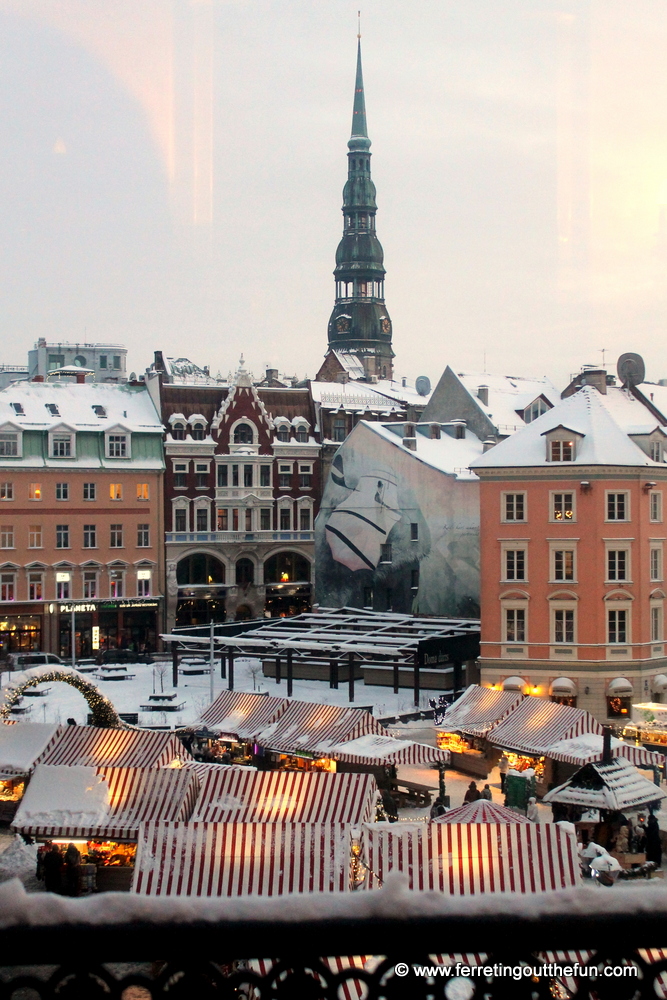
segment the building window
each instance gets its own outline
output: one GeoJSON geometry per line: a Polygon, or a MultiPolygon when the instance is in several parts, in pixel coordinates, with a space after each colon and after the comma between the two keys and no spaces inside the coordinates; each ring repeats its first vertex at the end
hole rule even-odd
{"type": "Polygon", "coordinates": [[[535,420],[549,409],[546,403],[542,398],[538,398],[524,410],[524,419],[525,423],[529,423],[535,420]]]}
{"type": "Polygon", "coordinates": [[[504,515],[503,520],[509,522],[524,522],[526,518],[526,493],[505,493],[503,499],[503,511],[504,515]]]}
{"type": "Polygon", "coordinates": [[[652,604],[650,609],[651,627],[651,641],[662,641],[662,607],[656,604],[652,604]]]}
{"type": "Polygon", "coordinates": [[[296,439],[298,443],[307,443],[309,435],[308,436],[308,431],[305,427],[301,426],[297,430],[296,435],[296,439]]]}
{"type": "Polygon", "coordinates": [[[60,524],[56,526],[56,548],[61,549],[67,549],[70,547],[69,530],[69,525],[64,525],[60,524]]]}
{"type": "Polygon", "coordinates": [[[514,642],[525,642],[525,637],[526,633],[525,626],[525,609],[521,608],[505,608],[505,641],[509,643],[514,642]]]}
{"type": "Polygon", "coordinates": [[[249,488],[253,487],[253,465],[243,465],[243,483],[244,487],[249,488]]]}
{"type": "Polygon", "coordinates": [[[121,357],[119,356],[113,356],[113,367],[116,371],[121,369],[121,357]]]}
{"type": "Polygon", "coordinates": [[[197,421],[192,427],[191,436],[193,440],[200,441],[204,440],[205,436],[205,429],[204,425],[197,421]]]}
{"type": "Polygon", "coordinates": [[[18,457],[18,433],[0,433],[0,457],[18,457]]]}
{"type": "Polygon", "coordinates": [[[245,511],[245,515],[244,519],[245,523],[245,532],[252,532],[252,509],[248,508],[245,511]]]}
{"type": "Polygon", "coordinates": [[[625,492],[616,493],[609,492],[607,495],[607,521],[625,521],[629,520],[629,511],[628,494],[625,492]]]}
{"type": "Polygon", "coordinates": [[[41,483],[31,483],[29,487],[29,500],[37,501],[41,501],[42,497],[41,483]]]}
{"type": "Polygon", "coordinates": [[[183,508],[176,508],[174,512],[174,530],[177,532],[183,532],[187,531],[187,511],[183,508]]]}
{"type": "Polygon", "coordinates": [[[232,467],[232,486],[237,487],[239,486],[239,466],[235,464],[232,467]]]}
{"type": "Polygon", "coordinates": [[[301,531],[309,531],[311,528],[311,513],[310,508],[304,508],[302,507],[299,512],[299,526],[301,531]]]}
{"type": "Polygon", "coordinates": [[[239,531],[239,512],[237,508],[233,508],[232,511],[232,531],[239,531]]]}
{"type": "Polygon", "coordinates": [[[83,501],[92,501],[96,500],[96,483],[92,482],[93,483],[83,483],[83,501]]]}
{"type": "MultiPolygon", "coordinates": [[[[137,525],[137,547],[150,547],[150,525],[147,523],[141,523],[137,525]]],[[[207,530],[206,521],[203,528],[198,528],[198,530],[207,530]]],[[[199,518],[200,511],[198,509],[197,513],[199,518]]],[[[206,509],[202,512],[206,515],[206,509]]]]}
{"type": "Polygon", "coordinates": [[[260,530],[265,531],[271,530],[271,510],[267,508],[261,508],[260,511],[260,530]]]}
{"type": "Polygon", "coordinates": [[[253,443],[253,430],[250,424],[246,423],[240,423],[234,430],[234,444],[244,444],[248,445],[253,443]]]}
{"type": "Polygon", "coordinates": [[[185,425],[179,422],[173,424],[171,430],[171,435],[174,440],[185,440],[185,425]]]}
{"type": "Polygon", "coordinates": [[[552,493],[552,500],[551,520],[558,521],[574,520],[574,494],[569,492],[567,493],[552,493]]]}
{"type": "Polygon", "coordinates": [[[553,556],[553,580],[558,581],[573,581],[575,577],[574,574],[574,550],[563,550],[559,549],[554,551],[553,556]]]}
{"type": "Polygon", "coordinates": [[[15,601],[15,578],[14,574],[6,573],[2,573],[0,576],[0,600],[5,601],[15,601]]]}
{"type": "Polygon", "coordinates": [[[525,581],[526,552],[522,549],[507,549],[505,552],[505,579],[509,581],[525,581]]]}
{"type": "Polygon", "coordinates": [[[108,436],[108,457],[113,458],[123,458],[127,457],[127,436],[115,434],[108,436]]]}
{"type": "Polygon", "coordinates": [[[137,580],[137,597],[149,597],[151,590],[151,582],[150,575],[146,577],[139,577],[137,580]]]}
{"type": "Polygon", "coordinates": [[[268,465],[260,465],[260,487],[270,487],[271,483],[271,467],[268,465]]]}
{"type": "Polygon", "coordinates": [[[63,501],[69,500],[69,483],[56,483],[56,500],[63,501]]]}
{"type": "Polygon", "coordinates": [[[10,501],[14,499],[13,492],[13,482],[6,482],[4,483],[0,483],[0,501],[10,501]]]}
{"type": "Polygon", "coordinates": [[[281,464],[279,466],[279,488],[290,488],[291,482],[292,469],[291,465],[281,464]]]}
{"type": "Polygon", "coordinates": [[[115,548],[123,548],[123,529],[122,524],[110,524],[110,547],[115,548]]]}
{"type": "Polygon", "coordinates": [[[663,577],[662,570],[662,547],[654,547],[650,549],[650,581],[661,581],[663,577]]]}
{"type": "Polygon", "coordinates": [[[113,598],[121,598],[124,594],[124,574],[122,570],[112,570],[110,573],[110,596],[113,598]]]}
{"type": "Polygon", "coordinates": [[[70,577],[68,573],[56,573],[56,596],[57,600],[70,600],[70,577]]]}
{"type": "Polygon", "coordinates": [[[217,484],[218,488],[226,488],[228,485],[228,467],[225,465],[219,465],[217,469],[217,484]]]}
{"type": "Polygon", "coordinates": [[[629,555],[628,550],[620,549],[622,550],[607,550],[607,580],[611,582],[624,581],[628,580],[628,571],[629,555]]]}
{"type": "Polygon", "coordinates": [[[282,507],[284,508],[280,508],[279,515],[279,524],[280,530],[291,530],[291,509],[287,507],[282,507]]]}
{"type": "Polygon", "coordinates": [[[574,644],[574,636],[574,610],[560,609],[554,611],[554,643],[574,644]]]}
{"type": "Polygon", "coordinates": [[[0,549],[14,549],[14,530],[13,525],[0,525],[0,549]]]}
{"type": "Polygon", "coordinates": [[[410,537],[411,541],[419,541],[419,524],[413,521],[410,525],[410,537]]]}
{"type": "Polygon", "coordinates": [[[174,463],[174,488],[179,489],[184,489],[187,485],[187,465],[183,463],[174,463]]]}
{"type": "Polygon", "coordinates": [[[102,369],[107,369],[107,367],[108,359],[106,355],[100,355],[99,360],[99,367],[102,369]]]}
{"type": "Polygon", "coordinates": [[[281,425],[277,431],[277,441],[284,443],[289,443],[290,435],[289,429],[286,425],[281,425]]]}
{"type": "Polygon", "coordinates": [[[411,590],[417,590],[419,586],[419,568],[411,570],[411,590]]]}
{"type": "Polygon", "coordinates": [[[338,418],[333,421],[332,436],[334,442],[343,442],[346,437],[346,420],[343,418],[338,418]]]}
{"type": "Polygon", "coordinates": [[[64,354],[48,354],[48,370],[51,371],[57,368],[63,367],[65,363],[65,359],[64,354]]]}
{"type": "Polygon", "coordinates": [[[109,493],[111,501],[118,501],[122,500],[123,493],[122,484],[116,483],[112,483],[109,487],[109,493]]]}
{"type": "Polygon", "coordinates": [[[84,571],[83,581],[84,591],[84,599],[97,598],[97,571],[84,571]]]}
{"type": "Polygon", "coordinates": [[[380,548],[380,563],[392,563],[392,547],[391,543],[383,543],[380,548]]]}
{"type": "Polygon", "coordinates": [[[92,524],[84,524],[83,529],[83,548],[96,548],[96,525],[92,524]]]}
{"type": "Polygon", "coordinates": [[[663,463],[663,450],[662,443],[658,441],[654,441],[650,443],[650,456],[653,461],[659,463],[663,463]]]}
{"type": "Polygon", "coordinates": [[[608,610],[608,644],[625,644],[628,640],[627,632],[628,616],[627,610],[608,610]]]}
{"type": "Polygon", "coordinates": [[[138,483],[136,486],[136,494],[137,500],[143,501],[147,501],[150,499],[149,488],[149,483],[138,483]]]}
{"type": "Polygon", "coordinates": [[[299,465],[299,485],[301,489],[310,489],[312,484],[312,465],[299,465]]]}
{"type": "Polygon", "coordinates": [[[217,516],[217,531],[227,531],[229,522],[228,509],[219,509],[217,516]]]}
{"type": "Polygon", "coordinates": [[[32,549],[43,547],[42,536],[42,529],[41,525],[29,525],[28,540],[28,547],[32,549]]]}
{"type": "Polygon", "coordinates": [[[616,696],[607,696],[607,711],[608,717],[615,718],[626,717],[631,713],[632,701],[632,696],[616,696]]]}
{"type": "Polygon", "coordinates": [[[650,520],[653,522],[662,522],[662,492],[650,492],[650,520]]]}
{"type": "Polygon", "coordinates": [[[208,474],[209,468],[207,464],[199,463],[195,463],[195,487],[198,489],[207,488],[208,484],[208,474]]]}
{"type": "Polygon", "coordinates": [[[29,601],[39,601],[43,600],[43,577],[41,573],[29,573],[28,578],[29,601]]]}
{"type": "Polygon", "coordinates": [[[247,558],[240,558],[236,564],[236,584],[243,587],[246,587],[253,584],[254,580],[254,566],[251,560],[247,558]]]}
{"type": "Polygon", "coordinates": [[[575,455],[575,446],[574,441],[552,441],[547,442],[548,452],[548,460],[552,462],[570,462],[574,461],[575,455]]]}
{"type": "Polygon", "coordinates": [[[55,434],[52,438],[52,457],[71,457],[72,453],[72,439],[71,435],[55,434]]]}

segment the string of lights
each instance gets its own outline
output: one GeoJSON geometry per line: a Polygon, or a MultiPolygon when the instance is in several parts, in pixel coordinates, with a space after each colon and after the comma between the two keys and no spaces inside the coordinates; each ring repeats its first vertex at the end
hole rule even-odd
{"type": "Polygon", "coordinates": [[[4,702],[0,707],[0,720],[6,724],[14,724],[10,717],[13,708],[17,705],[26,689],[45,682],[65,682],[80,692],[86,701],[90,709],[94,726],[105,728],[121,728],[123,725],[112,703],[93,684],[77,673],[58,670],[48,670],[36,675],[28,676],[25,680],[16,685],[5,687],[4,702]]]}

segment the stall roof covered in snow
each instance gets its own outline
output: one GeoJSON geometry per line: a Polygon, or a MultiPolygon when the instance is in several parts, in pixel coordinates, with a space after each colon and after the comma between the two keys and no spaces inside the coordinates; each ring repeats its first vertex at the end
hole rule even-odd
{"type": "Polygon", "coordinates": [[[425,744],[409,741],[375,733],[370,733],[328,748],[325,755],[341,762],[352,763],[374,766],[448,764],[451,758],[449,751],[425,744]]]}
{"type": "Polygon", "coordinates": [[[284,713],[258,735],[257,742],[265,748],[286,753],[300,750],[324,754],[332,747],[369,733],[389,735],[367,710],[303,702],[292,702],[284,713]]]}
{"type": "Polygon", "coordinates": [[[434,822],[438,823],[459,824],[477,823],[496,824],[508,823],[517,824],[526,824],[530,822],[525,816],[511,809],[485,799],[481,799],[463,805],[435,818],[434,822]]]}
{"type": "Polygon", "coordinates": [[[547,701],[542,698],[527,696],[501,720],[491,727],[486,738],[493,745],[535,756],[550,756],[551,747],[559,741],[577,737],[584,733],[593,733],[602,737],[603,730],[601,724],[589,713],[583,710],[547,701]]]}
{"type": "Polygon", "coordinates": [[[579,769],[568,781],[547,793],[542,800],[546,803],[558,803],[581,806],[586,809],[622,810],[643,807],[667,797],[667,793],[640,774],[632,764],[623,758],[615,757],[608,763],[590,763],[579,769]]]}
{"type": "Polygon", "coordinates": [[[19,723],[14,725],[0,724],[0,779],[26,775],[31,771],[39,757],[52,742],[61,735],[63,727],[54,724],[36,723],[19,723]]]}
{"type": "Polygon", "coordinates": [[[484,737],[495,723],[502,719],[519,704],[523,697],[521,693],[513,691],[502,691],[477,685],[470,685],[460,698],[448,708],[441,723],[437,728],[452,732],[459,732],[474,736],[484,737]]]}
{"type": "Polygon", "coordinates": [[[106,728],[87,726],[68,726],[60,728],[38,759],[40,764],[73,766],[157,768],[192,760],[191,756],[180,741],[173,733],[149,730],[106,728]]]}
{"type": "Polygon", "coordinates": [[[221,692],[189,729],[202,727],[221,736],[228,736],[234,739],[253,740],[262,729],[271,723],[283,713],[290,703],[286,698],[227,690],[221,692]]]}
{"type": "MultiPolygon", "coordinates": [[[[593,733],[584,733],[579,736],[558,741],[550,746],[549,757],[563,762],[582,766],[587,763],[602,760],[603,752],[603,737],[593,733]]],[[[614,756],[623,757],[636,766],[653,767],[663,767],[665,755],[648,750],[643,747],[611,737],[611,749],[614,756]]]]}

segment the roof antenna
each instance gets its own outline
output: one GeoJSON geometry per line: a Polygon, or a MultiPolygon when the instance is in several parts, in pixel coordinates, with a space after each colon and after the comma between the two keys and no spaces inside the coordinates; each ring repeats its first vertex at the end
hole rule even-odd
{"type": "Polygon", "coordinates": [[[602,355],[602,367],[605,368],[605,355],[608,349],[601,348],[600,351],[602,355]]]}
{"type": "Polygon", "coordinates": [[[359,9],[358,12],[358,32],[357,36],[359,40],[361,38],[361,34],[360,21],[361,13],[359,9]]]}

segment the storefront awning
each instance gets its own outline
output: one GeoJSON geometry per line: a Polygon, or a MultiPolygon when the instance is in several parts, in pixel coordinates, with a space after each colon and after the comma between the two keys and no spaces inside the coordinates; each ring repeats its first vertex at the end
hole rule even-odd
{"type": "Polygon", "coordinates": [[[607,695],[624,696],[632,695],[634,691],[632,683],[627,678],[621,677],[613,679],[608,685],[607,690],[607,695]]]}
{"type": "Polygon", "coordinates": [[[518,691],[523,692],[527,686],[527,682],[522,678],[518,676],[512,676],[502,681],[502,685],[503,691],[518,691]]]}
{"type": "Polygon", "coordinates": [[[550,696],[571,696],[573,697],[577,695],[577,687],[574,681],[566,677],[559,677],[552,682],[550,686],[550,696]]]}
{"type": "Polygon", "coordinates": [[[654,676],[651,683],[651,689],[653,693],[664,693],[667,689],[667,675],[663,674],[659,674],[654,676]]]}

